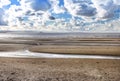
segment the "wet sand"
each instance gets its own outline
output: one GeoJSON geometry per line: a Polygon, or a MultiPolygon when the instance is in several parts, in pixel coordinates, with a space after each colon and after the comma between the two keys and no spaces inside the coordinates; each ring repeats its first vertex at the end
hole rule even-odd
{"type": "Polygon", "coordinates": [[[80,59],[27,59],[9,58],[0,58],[0,81],[119,81],[120,79],[120,60],[104,60],[80,59]]]}
{"type": "Polygon", "coordinates": [[[120,33],[94,33],[76,32],[60,33],[46,33],[34,31],[16,31],[6,31],[4,32],[0,32],[0,51],[13,51],[24,50],[28,50],[32,52],[46,53],[50,53],[67,54],[80,54],[104,55],[120,55],[120,33]]]}
{"type": "Polygon", "coordinates": [[[120,46],[64,46],[66,45],[60,46],[53,46],[49,45],[47,46],[34,46],[29,49],[30,51],[35,52],[44,53],[48,53],[63,54],[71,54],[76,55],[74,54],[80,55],[78,54],[87,55],[111,55],[115,56],[116,55],[120,56],[120,46]]]}
{"type": "Polygon", "coordinates": [[[53,38],[41,38],[37,39],[29,38],[15,38],[9,39],[11,38],[7,38],[5,39],[0,39],[0,51],[15,51],[24,50],[28,50],[32,52],[45,53],[49,53],[66,54],[78,54],[95,55],[116,55],[120,56],[120,39],[118,38],[57,38],[59,39],[53,38]]]}

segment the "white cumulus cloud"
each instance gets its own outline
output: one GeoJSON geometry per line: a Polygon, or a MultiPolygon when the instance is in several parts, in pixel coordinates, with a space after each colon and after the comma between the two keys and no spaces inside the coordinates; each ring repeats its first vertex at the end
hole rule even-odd
{"type": "Polygon", "coordinates": [[[13,26],[19,26],[23,25],[27,27],[28,26],[34,26],[34,24],[39,23],[40,26],[41,23],[39,22],[43,22],[42,23],[46,21],[46,19],[49,19],[49,16],[45,16],[48,18],[44,18],[44,16],[48,11],[51,7],[51,4],[49,0],[43,0],[45,1],[41,0],[18,0],[20,4],[21,5],[11,5],[9,9],[7,10],[6,11],[6,16],[7,14],[6,18],[8,22],[8,25],[13,26]],[[34,23],[35,22],[37,23],[34,23]]]}
{"type": "Polygon", "coordinates": [[[65,13],[66,11],[65,7],[64,6],[64,5],[59,6],[60,2],[60,0],[50,0],[50,3],[51,1],[53,11],[52,12],[56,14],[65,13]]]}
{"type": "Polygon", "coordinates": [[[6,25],[8,22],[8,26],[12,27],[8,29],[13,29],[17,30],[18,29],[23,30],[21,29],[28,30],[32,29],[38,30],[42,30],[53,31],[51,30],[57,31],[55,30],[62,31],[103,31],[120,31],[120,24],[118,23],[120,20],[119,21],[120,15],[120,0],[17,0],[19,4],[20,5],[8,5],[11,4],[10,0],[0,0],[0,25],[6,25]]]}
{"type": "Polygon", "coordinates": [[[0,8],[4,7],[5,6],[10,4],[12,2],[9,0],[0,0],[0,8]]]}

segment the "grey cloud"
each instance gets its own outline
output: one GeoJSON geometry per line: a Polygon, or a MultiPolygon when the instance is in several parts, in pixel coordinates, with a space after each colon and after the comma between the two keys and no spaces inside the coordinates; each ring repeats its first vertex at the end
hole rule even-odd
{"type": "MultiPolygon", "coordinates": [[[[120,10],[120,0],[101,0],[103,1],[99,0],[64,0],[65,5],[64,5],[68,12],[73,16],[81,17],[83,16],[90,17],[95,16],[96,18],[105,19],[111,18],[115,16],[115,12],[116,10],[120,10]]],[[[119,11],[118,13],[120,13],[119,11]]]]}
{"type": "MultiPolygon", "coordinates": [[[[92,0],[93,4],[96,9],[97,13],[97,17],[102,18],[107,18],[105,19],[110,18],[114,17],[115,11],[118,9],[120,9],[120,0],[102,0],[104,1],[98,0],[92,0]]],[[[118,13],[120,13],[119,11],[118,13]]]]}
{"type": "Polygon", "coordinates": [[[4,14],[4,10],[0,8],[0,25],[7,25],[7,23],[5,22],[3,17],[5,13],[4,14]]]}
{"type": "Polygon", "coordinates": [[[25,7],[29,7],[35,11],[46,11],[51,8],[51,4],[50,4],[49,0],[20,0],[21,5],[24,5],[25,7]]]}
{"type": "Polygon", "coordinates": [[[45,11],[48,10],[51,6],[50,2],[47,0],[42,1],[44,0],[40,1],[42,0],[35,0],[31,3],[31,7],[36,11],[40,11],[39,10],[45,11]]]}
{"type": "Polygon", "coordinates": [[[78,15],[85,16],[94,16],[96,13],[96,9],[92,7],[85,4],[79,4],[79,9],[76,10],[76,14],[78,15]]]}
{"type": "Polygon", "coordinates": [[[53,16],[49,16],[50,21],[51,20],[55,20],[55,17],[53,16]]]}
{"type": "Polygon", "coordinates": [[[89,17],[90,16],[94,16],[96,13],[95,14],[96,10],[94,7],[93,8],[90,2],[86,0],[85,1],[79,0],[81,1],[75,0],[64,0],[65,6],[65,7],[68,11],[68,13],[69,11],[71,15],[76,16],[85,16],[89,17]]]}

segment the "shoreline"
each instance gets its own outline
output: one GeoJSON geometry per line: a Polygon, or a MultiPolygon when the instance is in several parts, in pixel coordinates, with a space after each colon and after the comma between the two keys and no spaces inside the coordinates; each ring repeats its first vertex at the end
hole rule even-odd
{"type": "Polygon", "coordinates": [[[84,54],[81,55],[77,54],[60,54],[46,53],[39,53],[31,52],[27,50],[19,50],[21,51],[9,52],[0,52],[0,57],[9,58],[7,57],[12,58],[22,58],[20,59],[25,58],[23,59],[27,58],[25,59],[30,58],[32,59],[33,57],[34,59],[37,58],[37,59],[39,58],[42,59],[40,58],[53,59],[93,59],[106,60],[104,59],[109,60],[120,60],[120,56],[114,55],[92,55],[86,54],[88,55],[84,54]]]}

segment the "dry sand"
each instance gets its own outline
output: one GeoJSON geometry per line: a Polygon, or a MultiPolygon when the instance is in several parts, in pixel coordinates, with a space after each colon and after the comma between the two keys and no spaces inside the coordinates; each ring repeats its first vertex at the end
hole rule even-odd
{"type": "Polygon", "coordinates": [[[120,81],[120,60],[100,60],[82,59],[26,59],[8,58],[0,58],[0,81],[120,81]]]}

